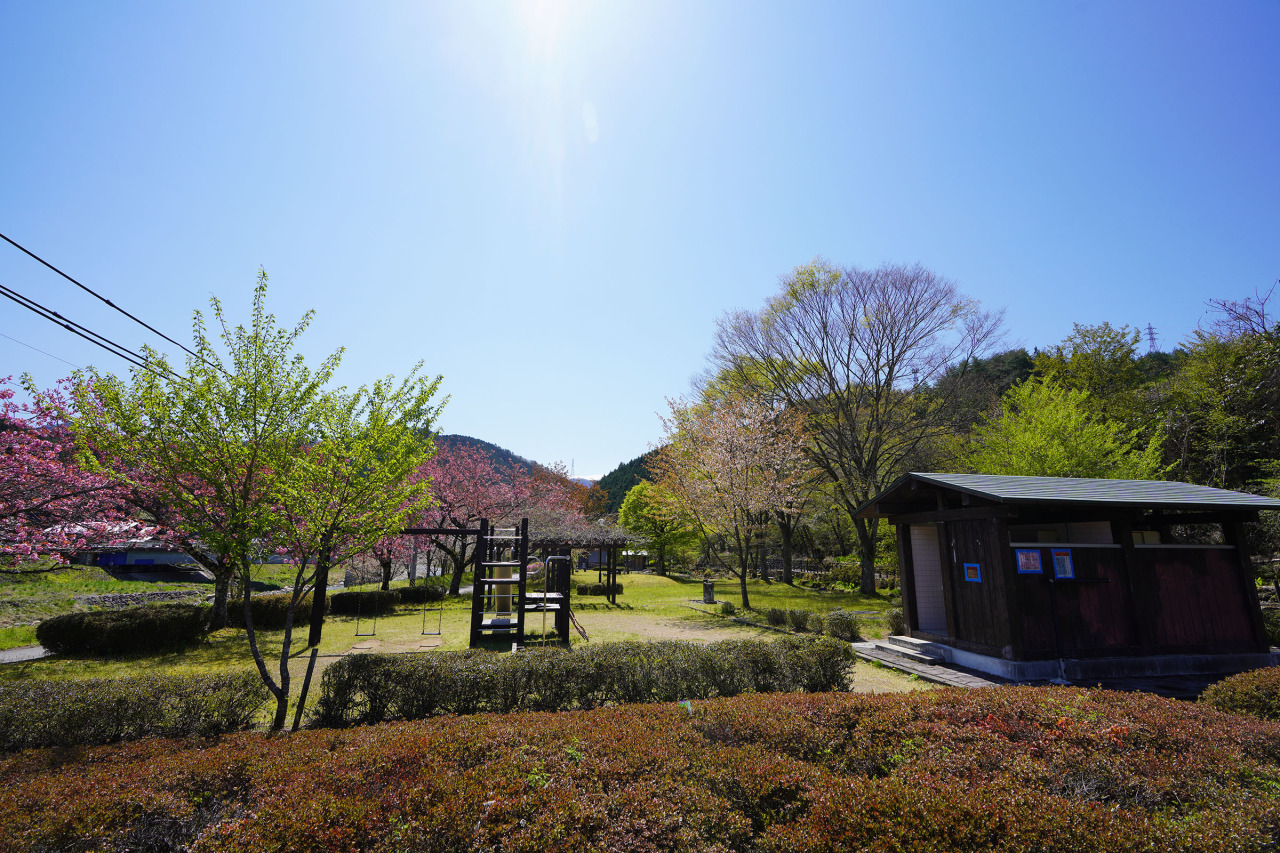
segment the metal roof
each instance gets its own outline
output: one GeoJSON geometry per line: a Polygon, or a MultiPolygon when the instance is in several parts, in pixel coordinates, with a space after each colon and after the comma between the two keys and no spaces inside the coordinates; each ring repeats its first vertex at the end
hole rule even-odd
{"type": "Polygon", "coordinates": [[[1064,503],[1181,508],[1280,509],[1280,500],[1247,493],[1171,481],[1145,480],[1129,480],[964,474],[922,473],[912,472],[901,477],[865,506],[869,507],[911,479],[937,485],[1004,503],[1064,503]]]}

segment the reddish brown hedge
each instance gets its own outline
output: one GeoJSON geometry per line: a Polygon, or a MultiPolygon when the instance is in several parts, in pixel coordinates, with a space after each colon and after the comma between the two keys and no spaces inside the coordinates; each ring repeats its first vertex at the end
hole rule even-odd
{"type": "Polygon", "coordinates": [[[0,761],[0,850],[134,850],[138,849],[356,851],[753,851],[1264,851],[1280,844],[1280,724],[1225,715],[1208,708],[1149,696],[1068,689],[1004,688],[892,696],[833,694],[760,695],[694,702],[691,712],[678,705],[637,705],[555,714],[480,715],[275,737],[241,733],[210,743],[157,740],[71,752],[32,751],[0,761]]]}

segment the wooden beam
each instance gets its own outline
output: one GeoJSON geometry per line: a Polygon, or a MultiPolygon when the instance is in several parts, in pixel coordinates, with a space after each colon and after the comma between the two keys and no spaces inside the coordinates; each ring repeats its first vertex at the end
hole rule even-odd
{"type": "Polygon", "coordinates": [[[983,520],[995,518],[1015,518],[1019,514],[1015,507],[999,506],[995,507],[976,507],[908,513],[889,517],[886,520],[893,524],[908,524],[972,520],[983,520]]]}

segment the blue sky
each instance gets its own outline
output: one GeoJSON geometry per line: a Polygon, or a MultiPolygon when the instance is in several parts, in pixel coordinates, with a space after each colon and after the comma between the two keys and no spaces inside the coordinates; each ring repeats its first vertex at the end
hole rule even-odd
{"type": "MultiPolygon", "coordinates": [[[[717,317],[729,309],[759,307],[785,272],[820,255],[838,264],[924,263],[991,308],[1006,308],[1009,344],[1052,346],[1077,323],[1153,324],[1165,350],[1191,335],[1211,298],[1245,298],[1280,276],[1280,2],[786,3],[723,2],[25,3],[0,1],[0,230],[177,339],[188,342],[191,312],[215,294],[243,319],[259,265],[271,276],[270,306],[283,322],[316,310],[303,350],[313,361],[344,345],[341,381],[356,386],[422,361],[452,398],[439,425],[596,478],[661,436],[657,412],[702,369],[717,317]]],[[[29,372],[47,385],[72,369],[31,346],[74,363],[124,373],[127,365],[6,301],[0,313],[0,374],[29,372]]],[[[7,246],[0,246],[0,282],[132,347],[159,341],[7,246]]]]}

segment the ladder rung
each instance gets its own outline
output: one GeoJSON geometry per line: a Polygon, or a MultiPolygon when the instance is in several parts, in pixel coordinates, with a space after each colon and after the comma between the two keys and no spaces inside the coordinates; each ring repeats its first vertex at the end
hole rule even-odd
{"type": "Polygon", "coordinates": [[[502,584],[517,585],[521,580],[521,575],[513,575],[512,577],[506,578],[481,578],[479,583],[486,584],[491,584],[498,585],[502,584]]]}
{"type": "Polygon", "coordinates": [[[525,612],[533,612],[558,611],[562,605],[555,603],[531,603],[524,606],[525,612]]]}
{"type": "Polygon", "coordinates": [[[515,567],[521,565],[520,561],[496,561],[494,562],[481,562],[481,565],[487,567],[515,567]]]}
{"type": "Polygon", "coordinates": [[[481,621],[481,627],[485,629],[515,629],[517,626],[517,621],[513,618],[500,618],[498,619],[486,619],[481,621]]]}
{"type": "Polygon", "coordinates": [[[545,593],[539,592],[528,592],[525,597],[531,599],[563,599],[563,594],[556,592],[545,593]]]}

